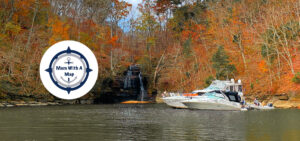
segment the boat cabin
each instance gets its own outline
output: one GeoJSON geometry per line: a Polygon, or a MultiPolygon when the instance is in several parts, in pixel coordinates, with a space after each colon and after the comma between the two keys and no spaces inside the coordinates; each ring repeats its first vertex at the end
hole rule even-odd
{"type": "Polygon", "coordinates": [[[217,90],[213,91],[213,92],[217,93],[221,95],[221,94],[224,95],[224,98],[227,97],[229,101],[237,102],[241,102],[241,98],[238,94],[238,92],[234,92],[230,91],[229,92],[225,92],[218,90],[217,90]]]}
{"type": "Polygon", "coordinates": [[[226,84],[226,88],[225,89],[226,91],[242,93],[243,92],[242,89],[242,85],[240,80],[239,79],[237,84],[236,82],[235,84],[234,79],[230,79],[232,80],[230,82],[226,84]]]}
{"type": "Polygon", "coordinates": [[[227,80],[216,80],[212,81],[211,85],[208,87],[204,89],[199,90],[195,90],[191,93],[196,94],[198,94],[200,96],[208,92],[212,92],[216,90],[226,91],[229,92],[233,92],[242,93],[243,91],[241,80],[239,80],[236,82],[235,83],[234,79],[229,80],[231,81],[227,80]]]}
{"type": "Polygon", "coordinates": [[[224,92],[224,93],[228,98],[230,101],[237,102],[241,102],[241,98],[238,94],[238,92],[234,92],[230,91],[231,92],[224,92]]]}

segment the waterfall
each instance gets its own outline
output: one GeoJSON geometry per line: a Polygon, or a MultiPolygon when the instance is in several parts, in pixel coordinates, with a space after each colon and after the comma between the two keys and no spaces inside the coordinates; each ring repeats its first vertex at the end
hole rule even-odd
{"type": "Polygon", "coordinates": [[[132,74],[131,65],[130,68],[127,72],[124,82],[124,89],[129,88],[133,87],[132,86],[131,82],[132,74]]]}
{"type": "Polygon", "coordinates": [[[140,86],[141,96],[141,101],[144,101],[144,97],[145,91],[142,79],[141,73],[139,73],[140,86]]]}
{"type": "Polygon", "coordinates": [[[134,100],[145,101],[143,100],[147,99],[147,91],[144,86],[142,74],[137,66],[133,65],[131,66],[129,66],[129,67],[124,78],[123,77],[124,83],[123,88],[124,88],[126,92],[130,95],[135,97],[136,95],[136,99],[134,100]],[[140,86],[138,84],[139,82],[140,86]]]}

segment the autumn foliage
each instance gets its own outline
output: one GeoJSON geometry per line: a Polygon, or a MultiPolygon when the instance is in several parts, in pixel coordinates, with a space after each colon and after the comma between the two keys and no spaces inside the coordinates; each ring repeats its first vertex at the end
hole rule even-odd
{"type": "Polygon", "coordinates": [[[149,93],[155,89],[162,91],[179,91],[186,92],[204,87],[208,79],[215,78],[219,72],[215,66],[213,56],[221,46],[227,57],[225,67],[234,66],[234,71],[229,76],[237,79],[241,79],[245,87],[246,94],[264,95],[268,94],[287,93],[291,91],[300,91],[300,84],[291,81],[300,70],[299,40],[300,34],[300,3],[296,0],[279,1],[275,0],[255,0],[197,1],[165,0],[144,1],[137,7],[140,12],[140,17],[131,17],[130,12],[132,5],[126,2],[117,0],[86,1],[48,0],[1,0],[0,5],[0,62],[1,66],[0,75],[0,99],[4,97],[14,98],[19,96],[36,97],[48,95],[39,78],[39,63],[43,54],[48,47],[61,40],[77,40],[87,45],[95,54],[99,63],[99,79],[92,93],[97,94],[102,86],[102,81],[106,78],[114,78],[122,75],[123,71],[131,64],[139,64],[143,73],[149,80],[149,93]]]}

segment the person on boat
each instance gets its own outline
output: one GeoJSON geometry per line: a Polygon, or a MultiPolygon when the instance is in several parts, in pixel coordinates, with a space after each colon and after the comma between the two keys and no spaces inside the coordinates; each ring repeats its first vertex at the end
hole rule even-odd
{"type": "Polygon", "coordinates": [[[245,107],[246,106],[246,102],[244,98],[243,97],[241,103],[242,107],[245,107]]]}
{"type": "Polygon", "coordinates": [[[244,98],[242,94],[240,97],[240,103],[242,108],[245,108],[246,106],[245,96],[244,98]]]}
{"type": "Polygon", "coordinates": [[[259,106],[259,102],[255,97],[254,104],[257,106],[259,106]]]}
{"type": "Polygon", "coordinates": [[[162,97],[166,97],[167,96],[167,92],[165,90],[162,95],[162,97]]]}
{"type": "Polygon", "coordinates": [[[272,103],[268,103],[267,106],[269,107],[273,107],[273,104],[272,103]]]}

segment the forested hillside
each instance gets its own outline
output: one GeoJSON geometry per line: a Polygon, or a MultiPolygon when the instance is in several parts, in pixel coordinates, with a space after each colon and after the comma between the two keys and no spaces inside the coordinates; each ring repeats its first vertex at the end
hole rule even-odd
{"type": "Polygon", "coordinates": [[[233,78],[242,80],[247,95],[269,95],[283,93],[300,92],[300,0],[150,0],[144,0],[138,7],[142,16],[125,21],[129,28],[123,29],[119,22],[130,18],[129,14],[132,9],[132,5],[123,1],[113,0],[0,0],[0,99],[20,97],[51,97],[43,86],[39,77],[39,64],[42,56],[48,47],[61,40],[77,40],[88,46],[97,57],[99,65],[99,79],[92,92],[98,95],[104,80],[120,75],[132,64],[139,64],[143,73],[148,79],[149,94],[152,90],[182,91],[186,92],[207,86],[211,80],[233,78]]]}

